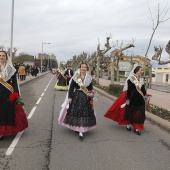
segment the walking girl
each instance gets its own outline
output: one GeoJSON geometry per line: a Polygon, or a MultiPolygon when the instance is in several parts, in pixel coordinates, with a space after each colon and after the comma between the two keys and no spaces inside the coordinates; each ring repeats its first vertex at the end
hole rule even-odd
{"type": "Polygon", "coordinates": [[[88,131],[94,129],[96,126],[96,118],[93,106],[93,100],[94,94],[91,75],[87,74],[87,65],[86,63],[82,63],[81,65],[80,63],[80,67],[75,73],[70,81],[68,92],[66,96],[65,102],[63,103],[59,118],[59,124],[60,124],[70,129],[79,133],[79,138],[83,140],[84,135],[83,134],[88,131]]]}

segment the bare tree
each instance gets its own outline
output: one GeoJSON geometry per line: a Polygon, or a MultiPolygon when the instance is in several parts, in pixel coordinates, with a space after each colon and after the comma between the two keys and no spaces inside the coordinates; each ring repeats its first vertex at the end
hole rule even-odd
{"type": "Polygon", "coordinates": [[[161,46],[157,47],[158,46],[154,46],[155,53],[152,57],[152,60],[157,60],[158,62],[161,57],[161,55],[163,48],[161,46]]]}
{"type": "MultiPolygon", "coordinates": [[[[161,23],[165,22],[170,19],[170,18],[165,18],[167,13],[169,9],[168,7],[167,9],[167,4],[161,12],[160,10],[160,6],[158,2],[157,16],[154,18],[153,16],[148,2],[147,2],[150,13],[150,19],[152,22],[152,29],[153,31],[151,35],[147,49],[145,55],[145,59],[147,56],[148,52],[150,48],[151,43],[156,30],[161,23]]],[[[144,63],[144,77],[145,75],[145,67],[146,67],[144,63]]]]}
{"type": "MultiPolygon", "coordinates": [[[[13,47],[12,57],[13,56],[17,53],[15,52],[20,48],[13,47]]],[[[8,48],[7,54],[10,56],[10,48],[8,48]]]]}
{"type": "Polygon", "coordinates": [[[107,37],[106,40],[105,49],[104,50],[100,50],[100,45],[98,42],[97,51],[97,68],[96,73],[97,75],[96,79],[96,83],[99,84],[99,77],[100,63],[101,56],[102,56],[108,51],[111,49],[109,42],[110,37],[107,37]]]}
{"type": "Polygon", "coordinates": [[[166,51],[169,55],[170,57],[170,39],[168,43],[169,44],[167,44],[165,49],[166,51]]]}
{"type": "MultiPolygon", "coordinates": [[[[118,61],[119,61],[122,56],[123,58],[123,51],[129,48],[134,47],[133,43],[131,44],[129,44],[124,47],[123,47],[119,49],[114,49],[111,53],[111,58],[110,56],[111,62],[111,84],[114,84],[114,67],[116,59],[118,63],[118,61]]],[[[119,69],[116,71],[119,72],[119,69]]],[[[117,67],[118,69],[118,66],[117,67]]]]}
{"type": "Polygon", "coordinates": [[[161,65],[167,64],[170,63],[170,39],[168,43],[166,46],[165,50],[169,55],[169,61],[161,61],[161,56],[163,48],[159,47],[161,46],[157,47],[155,45],[154,50],[155,48],[155,53],[152,57],[152,60],[154,60],[158,61],[158,64],[161,65]]]}

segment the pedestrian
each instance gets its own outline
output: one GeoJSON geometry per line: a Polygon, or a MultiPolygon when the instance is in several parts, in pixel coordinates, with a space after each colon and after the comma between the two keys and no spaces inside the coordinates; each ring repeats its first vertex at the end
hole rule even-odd
{"type": "Polygon", "coordinates": [[[37,66],[35,66],[35,77],[38,75],[39,71],[37,66]]]}
{"type": "Polygon", "coordinates": [[[34,65],[33,67],[31,64],[30,69],[31,76],[34,76],[34,65]]]}
{"type": "Polygon", "coordinates": [[[20,67],[19,65],[18,73],[20,77],[20,79],[21,81],[26,79],[26,70],[25,72],[26,69],[24,64],[22,63],[20,67]]]}
{"type": "Polygon", "coordinates": [[[14,135],[15,134],[22,131],[29,126],[28,125],[28,124],[25,112],[23,108],[23,103],[20,97],[19,88],[19,86],[17,82],[16,71],[16,70],[12,64],[5,51],[0,51],[0,139],[2,140],[4,136],[14,135]]]}
{"type": "Polygon", "coordinates": [[[141,135],[141,130],[145,129],[144,128],[145,114],[145,98],[146,92],[143,78],[141,78],[141,75],[143,71],[141,66],[134,65],[134,66],[127,79],[124,86],[123,91],[123,92],[112,105],[104,115],[105,117],[115,121],[120,125],[127,125],[126,127],[128,131],[131,131],[131,126],[133,126],[134,130],[134,131],[137,135],[141,135]]]}
{"type": "Polygon", "coordinates": [[[37,65],[36,67],[35,65],[31,67],[31,75],[36,77],[39,71],[37,65]]]}
{"type": "Polygon", "coordinates": [[[18,71],[20,64],[21,63],[18,63],[14,66],[16,70],[16,74],[19,81],[20,78],[18,72],[18,71]]]}
{"type": "Polygon", "coordinates": [[[95,80],[96,76],[96,71],[94,66],[93,69],[91,72],[91,75],[95,80]]]}
{"type": "Polygon", "coordinates": [[[69,65],[68,64],[67,69],[64,74],[64,75],[67,79],[67,85],[68,85],[70,80],[74,73],[73,72],[71,69],[71,66],[69,65]]]}
{"type": "Polygon", "coordinates": [[[71,79],[69,85],[68,93],[67,94],[64,103],[62,104],[62,108],[60,112],[59,120],[59,124],[63,125],[68,128],[69,128],[74,131],[79,132],[79,138],[83,140],[83,133],[93,129],[96,127],[96,118],[93,106],[93,90],[92,79],[91,75],[87,74],[87,67],[88,67],[86,63],[81,63],[79,68],[75,73],[71,79]]]}
{"type": "Polygon", "coordinates": [[[65,68],[63,67],[61,67],[59,73],[56,77],[57,77],[57,82],[56,80],[55,88],[58,90],[68,90],[67,79],[64,75],[65,71],[65,68]]]}
{"type": "Polygon", "coordinates": [[[26,76],[29,76],[30,70],[30,65],[28,64],[25,66],[26,70],[26,76]]]}
{"type": "Polygon", "coordinates": [[[18,68],[19,68],[17,64],[15,62],[13,65],[16,70],[16,75],[18,72],[18,68]]]}

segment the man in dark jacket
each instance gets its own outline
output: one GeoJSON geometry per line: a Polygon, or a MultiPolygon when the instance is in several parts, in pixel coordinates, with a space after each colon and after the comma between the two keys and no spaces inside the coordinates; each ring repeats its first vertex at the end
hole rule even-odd
{"type": "Polygon", "coordinates": [[[67,78],[67,85],[68,85],[71,78],[74,74],[73,71],[72,71],[70,66],[67,66],[67,70],[65,71],[64,76],[68,77],[67,78]]]}

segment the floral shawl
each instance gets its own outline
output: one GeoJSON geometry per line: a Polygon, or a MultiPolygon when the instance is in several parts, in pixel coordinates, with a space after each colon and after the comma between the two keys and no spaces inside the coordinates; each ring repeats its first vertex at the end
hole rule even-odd
{"type": "Polygon", "coordinates": [[[135,85],[137,90],[142,96],[143,98],[144,96],[144,95],[141,90],[141,88],[144,83],[145,82],[140,82],[134,74],[133,74],[130,79],[131,82],[135,85]]]}
{"type": "Polygon", "coordinates": [[[73,76],[73,80],[80,86],[80,90],[82,90],[86,95],[88,92],[88,91],[86,87],[89,86],[92,81],[92,79],[91,75],[90,75],[86,73],[84,80],[84,83],[82,80],[80,74],[76,73],[78,74],[76,74],[73,76]]]}

